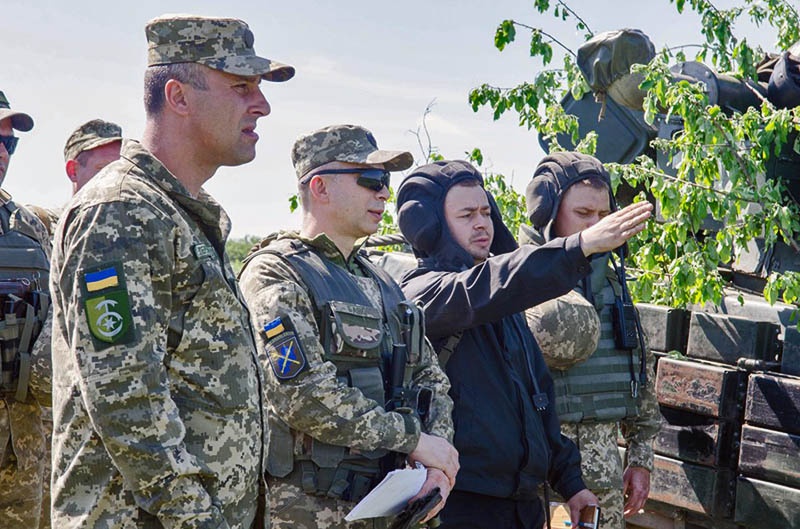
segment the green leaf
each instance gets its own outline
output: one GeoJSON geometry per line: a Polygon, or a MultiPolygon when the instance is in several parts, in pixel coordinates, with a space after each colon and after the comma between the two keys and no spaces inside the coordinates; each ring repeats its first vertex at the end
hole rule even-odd
{"type": "Polygon", "coordinates": [[[498,50],[503,51],[506,45],[514,41],[516,35],[516,31],[513,20],[504,20],[499,25],[495,33],[494,42],[495,46],[498,50]]]}

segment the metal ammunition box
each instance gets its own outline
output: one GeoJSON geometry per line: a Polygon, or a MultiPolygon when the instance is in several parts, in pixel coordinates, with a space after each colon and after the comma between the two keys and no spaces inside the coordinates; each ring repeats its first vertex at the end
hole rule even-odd
{"type": "Polygon", "coordinates": [[[740,424],[736,422],[721,421],[715,418],[695,414],[686,411],[661,407],[661,428],[654,441],[654,450],[659,454],[689,462],[714,467],[735,468],[740,424]]]}
{"type": "Polygon", "coordinates": [[[705,362],[692,362],[665,357],[659,360],[656,382],[656,393],[659,404],[725,420],[740,420],[747,373],[737,369],[705,362]]]}
{"type": "Polygon", "coordinates": [[[793,434],[800,435],[800,379],[793,377],[780,376],[764,374],[752,374],[749,379],[745,409],[745,420],[748,424],[760,426],[793,434]]]}
{"type": "Polygon", "coordinates": [[[643,330],[647,339],[648,346],[655,351],[667,352],[675,350],[685,354],[688,335],[690,312],[682,309],[676,309],[663,306],[641,303],[636,305],[643,330]]]}
{"type": "Polygon", "coordinates": [[[800,528],[800,490],[761,481],[745,477],[739,477],[737,481],[734,520],[737,523],[754,528],[780,527],[789,528],[800,528]]]}
{"type": "Polygon", "coordinates": [[[687,355],[691,357],[735,365],[740,358],[769,361],[779,361],[780,344],[779,340],[780,326],[766,321],[753,321],[749,319],[722,314],[712,314],[693,311],[691,315],[687,347],[687,355]]]}
{"type": "Polygon", "coordinates": [[[769,430],[749,425],[745,425],[742,429],[739,462],[739,471],[748,476],[793,487],[800,487],[800,436],[786,433],[769,430]]]}

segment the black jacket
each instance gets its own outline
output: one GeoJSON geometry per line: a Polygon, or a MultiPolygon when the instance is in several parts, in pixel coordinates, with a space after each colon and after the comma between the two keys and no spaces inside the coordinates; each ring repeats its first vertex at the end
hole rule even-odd
{"type": "MultiPolygon", "coordinates": [[[[455,447],[459,450],[461,467],[455,489],[503,498],[530,499],[536,497],[536,486],[546,479],[566,499],[586,487],[581,478],[579,453],[574,444],[560,434],[551,379],[540,350],[528,328],[522,310],[568,292],[589,270],[589,263],[581,251],[578,236],[556,240],[540,248],[528,246],[517,249],[508,243],[507,232],[496,214],[495,232],[505,229],[495,241],[505,241],[505,249],[493,244],[492,250],[498,254],[477,265],[453,240],[443,220],[442,205],[449,177],[444,182],[443,188],[431,194],[431,188],[418,192],[412,179],[421,175],[414,173],[402,184],[398,200],[401,228],[420,256],[419,267],[405,275],[401,285],[407,297],[420,300],[424,306],[428,336],[438,350],[452,334],[464,332],[446,367],[454,403],[455,447]],[[441,218],[435,245],[426,240],[424,251],[417,251],[418,215],[404,218],[404,206],[421,201],[428,213],[424,236],[430,236],[430,215],[441,218]],[[549,402],[544,410],[538,412],[533,397],[535,393],[544,394],[549,402]]],[[[430,178],[439,187],[443,183],[430,178]]]]}

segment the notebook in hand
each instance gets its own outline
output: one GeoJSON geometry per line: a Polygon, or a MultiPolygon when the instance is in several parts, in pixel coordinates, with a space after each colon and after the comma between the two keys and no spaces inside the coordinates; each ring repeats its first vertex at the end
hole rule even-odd
{"type": "MultiPolygon", "coordinates": [[[[559,529],[572,528],[569,509],[567,503],[550,502],[551,529],[559,529]]],[[[599,518],[600,514],[600,506],[588,506],[581,511],[579,527],[587,529],[600,529],[600,524],[599,518]]]]}

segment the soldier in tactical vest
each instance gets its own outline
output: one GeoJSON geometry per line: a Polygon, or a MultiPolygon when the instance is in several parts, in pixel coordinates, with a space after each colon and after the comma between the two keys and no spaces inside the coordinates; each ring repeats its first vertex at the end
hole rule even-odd
{"type": "MultiPolygon", "coordinates": [[[[659,414],[652,383],[653,356],[644,344],[624,280],[624,262],[621,255],[611,252],[595,256],[591,262],[591,273],[581,280],[572,293],[525,311],[529,325],[541,347],[554,381],[556,407],[562,426],[562,433],[574,441],[580,450],[584,480],[601,501],[602,528],[625,529],[623,516],[637,512],[647,499],[653,462],[652,442],[659,429],[659,414]],[[627,467],[623,466],[617,447],[618,426],[627,443],[627,467]]],[[[539,246],[558,237],[567,237],[592,226],[616,209],[608,174],[596,158],[578,153],[556,153],[543,159],[527,189],[527,208],[532,227],[524,225],[520,227],[520,242],[539,246]]]]}
{"type": "Polygon", "coordinates": [[[247,259],[239,280],[250,309],[271,402],[268,470],[273,528],[369,528],[385,526],[386,519],[344,521],[345,515],[382,477],[405,459],[412,464],[419,461],[429,469],[420,497],[438,486],[446,499],[458,468],[457,453],[450,443],[453,433],[448,382],[425,339],[421,313],[416,305],[406,302],[397,284],[381,269],[371,263],[361,249],[368,236],[377,230],[389,193],[390,172],[408,168],[414,162],[409,152],[379,150],[372,133],[357,125],[330,126],[298,138],[291,154],[296,171],[303,213],[301,232],[281,232],[267,237],[247,259]]]}
{"type": "Polygon", "coordinates": [[[2,354],[0,416],[0,527],[14,529],[37,529],[40,525],[44,482],[49,480],[49,475],[45,475],[46,444],[42,419],[42,405],[50,407],[50,339],[49,326],[43,326],[49,309],[48,280],[51,245],[47,230],[37,217],[27,209],[14,203],[10,195],[1,187],[18,140],[13,130],[28,131],[33,127],[33,119],[25,113],[12,110],[4,94],[0,92],[0,350],[2,354]]]}

